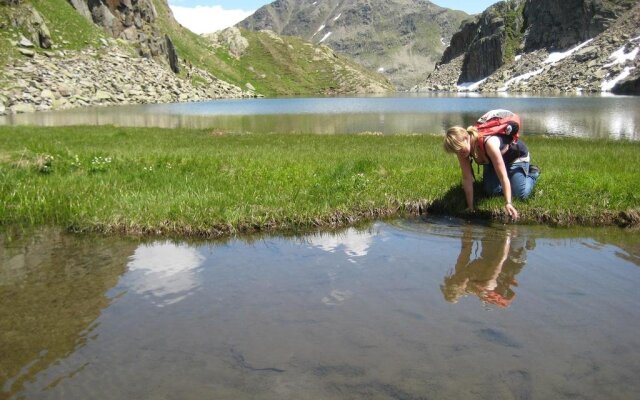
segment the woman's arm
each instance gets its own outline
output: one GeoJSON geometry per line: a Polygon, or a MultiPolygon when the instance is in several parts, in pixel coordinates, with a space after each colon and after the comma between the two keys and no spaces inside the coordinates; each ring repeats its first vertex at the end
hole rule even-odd
{"type": "Polygon", "coordinates": [[[460,164],[462,175],[462,183],[467,205],[467,209],[472,212],[474,208],[473,201],[474,197],[473,188],[474,178],[471,164],[469,158],[462,156],[459,153],[457,156],[460,164]]]}
{"type": "Polygon", "coordinates": [[[504,197],[506,202],[505,209],[512,219],[517,220],[519,216],[517,211],[512,204],[512,193],[509,179],[499,146],[499,140],[487,140],[485,143],[485,150],[488,157],[491,161],[502,187],[504,197]]]}

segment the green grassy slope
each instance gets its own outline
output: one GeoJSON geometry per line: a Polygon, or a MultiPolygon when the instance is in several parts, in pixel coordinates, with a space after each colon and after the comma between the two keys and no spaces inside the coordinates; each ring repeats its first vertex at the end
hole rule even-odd
{"type": "MultiPolygon", "coordinates": [[[[254,32],[242,30],[242,35],[249,41],[249,46],[246,52],[238,60],[227,56],[227,60],[234,69],[242,74],[242,78],[251,83],[260,92],[269,95],[279,95],[313,93],[329,94],[334,93],[356,92],[368,81],[374,82],[378,85],[384,87],[389,91],[393,90],[392,85],[382,76],[371,72],[341,56],[324,46],[314,46],[296,37],[284,36],[277,37],[263,32],[254,32]]],[[[222,48],[219,53],[227,54],[222,48]]]]}

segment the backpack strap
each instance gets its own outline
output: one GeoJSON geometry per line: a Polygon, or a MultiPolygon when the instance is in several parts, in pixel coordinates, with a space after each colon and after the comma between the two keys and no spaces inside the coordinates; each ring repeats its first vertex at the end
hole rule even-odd
{"type": "Polygon", "coordinates": [[[486,154],[485,147],[485,143],[488,138],[492,136],[490,135],[485,135],[479,134],[478,137],[477,141],[479,150],[484,156],[488,158],[486,154]]]}

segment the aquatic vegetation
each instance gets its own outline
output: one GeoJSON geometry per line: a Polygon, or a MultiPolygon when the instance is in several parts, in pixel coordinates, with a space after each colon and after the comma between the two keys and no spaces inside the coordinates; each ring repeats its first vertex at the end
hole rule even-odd
{"type": "MultiPolygon", "coordinates": [[[[347,225],[363,220],[421,213],[456,215],[468,218],[504,218],[502,198],[479,198],[475,215],[465,214],[457,160],[441,150],[442,138],[438,135],[404,135],[388,136],[366,135],[248,134],[211,135],[210,130],[118,128],[108,127],[64,127],[58,128],[0,127],[0,224],[58,225],[74,231],[94,231],[111,233],[200,236],[208,237],[264,230],[296,230],[314,227],[347,225]]],[[[541,166],[543,173],[532,200],[515,202],[523,221],[565,225],[570,224],[640,226],[640,177],[635,166],[640,142],[538,137],[531,136],[526,139],[536,163],[541,166]]]]}

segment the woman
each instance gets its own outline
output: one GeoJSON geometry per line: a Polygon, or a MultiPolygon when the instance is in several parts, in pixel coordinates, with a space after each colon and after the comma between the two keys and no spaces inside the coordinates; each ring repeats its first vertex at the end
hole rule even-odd
{"type": "Polygon", "coordinates": [[[471,163],[472,159],[483,166],[483,186],[488,195],[503,195],[505,200],[505,209],[512,219],[518,220],[518,212],[512,204],[512,195],[518,198],[525,199],[529,197],[541,172],[537,166],[530,166],[530,156],[526,145],[520,139],[515,143],[511,143],[511,137],[504,135],[480,136],[477,129],[472,126],[466,129],[455,125],[447,130],[444,147],[447,152],[456,154],[462,171],[463,185],[468,210],[473,211],[474,207],[473,202],[474,198],[473,187],[474,177],[471,163]]]}

